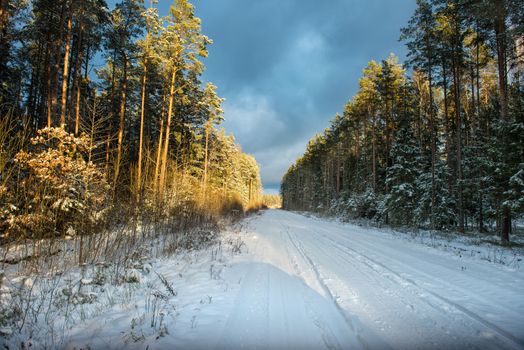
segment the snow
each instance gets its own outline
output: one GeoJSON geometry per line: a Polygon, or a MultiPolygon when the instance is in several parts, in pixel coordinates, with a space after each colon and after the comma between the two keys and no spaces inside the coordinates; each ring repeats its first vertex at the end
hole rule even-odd
{"type": "MultiPolygon", "coordinates": [[[[59,346],[67,348],[152,349],[182,348],[201,349],[282,349],[286,348],[307,349],[476,349],[524,349],[524,273],[517,264],[509,265],[483,259],[490,248],[432,238],[431,242],[392,232],[321,219],[279,210],[269,210],[248,218],[222,235],[218,243],[205,250],[181,252],[169,258],[155,259],[129,271],[130,282],[103,289],[86,276],[74,290],[87,314],[67,330],[59,346]]],[[[9,334],[11,329],[1,329],[2,334],[9,334]]],[[[34,339],[34,344],[45,343],[40,339],[34,339]]],[[[17,285],[26,283],[20,278],[17,285]]]]}

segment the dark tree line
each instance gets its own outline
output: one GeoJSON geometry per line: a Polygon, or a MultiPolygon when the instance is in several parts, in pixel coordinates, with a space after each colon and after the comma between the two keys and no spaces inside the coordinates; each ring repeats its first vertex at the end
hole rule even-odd
{"type": "Polygon", "coordinates": [[[281,186],[284,207],[293,210],[327,211],[356,218],[365,217],[390,224],[437,229],[457,229],[462,232],[473,227],[480,231],[497,230],[504,242],[508,242],[513,220],[524,214],[524,0],[417,0],[417,8],[406,27],[401,30],[401,40],[406,43],[409,54],[404,68],[393,55],[379,63],[371,61],[363,72],[358,93],[332,121],[330,127],[310,141],[306,151],[286,173],[281,186]],[[412,68],[411,77],[406,74],[406,68],[412,68]]]}

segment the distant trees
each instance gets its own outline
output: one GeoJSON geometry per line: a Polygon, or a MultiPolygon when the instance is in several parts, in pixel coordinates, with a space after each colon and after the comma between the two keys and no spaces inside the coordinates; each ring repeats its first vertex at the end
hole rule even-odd
{"type": "Polygon", "coordinates": [[[263,205],[269,208],[281,208],[282,203],[281,198],[281,196],[277,194],[264,194],[262,198],[263,205]]]}
{"type": "Polygon", "coordinates": [[[414,70],[409,78],[393,56],[378,64],[372,60],[364,70],[358,93],[345,107],[343,115],[335,118],[328,129],[310,142],[305,153],[288,171],[282,181],[283,206],[288,209],[330,211],[354,217],[366,217],[392,224],[464,231],[475,227],[480,230],[497,229],[503,242],[509,241],[512,219],[524,214],[518,198],[524,187],[520,179],[524,162],[523,79],[522,43],[524,2],[520,0],[500,0],[473,2],[458,0],[418,0],[415,12],[401,36],[408,48],[407,65],[414,70]]]}
{"type": "MultiPolygon", "coordinates": [[[[9,217],[43,217],[64,220],[51,231],[61,233],[73,224],[72,216],[82,216],[85,209],[101,210],[91,198],[101,189],[106,207],[116,210],[132,203],[133,214],[155,210],[158,217],[174,217],[190,207],[216,214],[224,207],[235,205],[245,209],[260,196],[261,187],[258,166],[254,158],[243,153],[230,136],[216,129],[223,119],[222,102],[213,83],[201,84],[200,77],[205,67],[200,59],[206,56],[211,40],[201,33],[201,25],[189,0],[176,0],[171,7],[169,16],[161,18],[155,6],[156,1],[121,0],[110,10],[104,0],[34,0],[30,1],[0,1],[0,136],[1,144],[0,209],[2,221],[9,217]],[[80,181],[83,171],[89,173],[89,187],[80,181]],[[52,182],[46,177],[54,175],[52,182]]],[[[0,226],[0,235],[8,229],[4,221],[0,226]]]]}

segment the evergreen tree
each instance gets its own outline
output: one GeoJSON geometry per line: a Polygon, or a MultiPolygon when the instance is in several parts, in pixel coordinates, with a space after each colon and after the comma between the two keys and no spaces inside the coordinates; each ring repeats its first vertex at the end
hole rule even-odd
{"type": "Polygon", "coordinates": [[[175,86],[177,75],[187,70],[196,74],[201,74],[203,70],[203,65],[198,57],[207,57],[207,51],[206,46],[212,42],[208,38],[200,33],[200,19],[194,16],[194,10],[192,5],[186,0],[176,0],[170,11],[172,16],[169,19],[169,23],[163,32],[160,38],[161,44],[160,50],[165,72],[170,76],[166,79],[169,83],[167,109],[167,115],[161,160],[159,183],[159,191],[161,192],[165,189],[169,145],[171,134],[171,125],[175,96],[175,92],[180,93],[182,98],[183,103],[187,101],[187,96],[184,96],[182,90],[175,90],[175,86]]]}
{"type": "Polygon", "coordinates": [[[386,213],[391,219],[391,224],[402,225],[414,225],[415,213],[420,201],[420,190],[417,185],[417,181],[422,171],[421,151],[417,143],[411,128],[409,115],[402,115],[398,122],[400,130],[396,136],[390,155],[392,165],[387,168],[386,184],[390,190],[385,197],[385,209],[386,213]]]}

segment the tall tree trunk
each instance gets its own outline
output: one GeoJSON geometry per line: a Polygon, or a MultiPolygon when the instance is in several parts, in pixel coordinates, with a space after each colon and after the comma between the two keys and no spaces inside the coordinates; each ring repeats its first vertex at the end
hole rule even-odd
{"type": "Polygon", "coordinates": [[[115,112],[116,108],[116,65],[117,51],[116,48],[113,52],[112,66],[111,69],[111,83],[110,94],[111,98],[110,111],[110,118],[113,119],[116,114],[115,112]]]}
{"type": "Polygon", "coordinates": [[[26,105],[27,107],[27,114],[30,121],[32,121],[33,126],[36,130],[38,127],[38,122],[34,116],[34,110],[36,103],[36,97],[37,95],[36,88],[38,84],[39,75],[40,71],[42,51],[43,51],[42,43],[39,43],[37,52],[36,61],[32,63],[31,70],[31,75],[29,87],[29,91],[26,105]]]}
{"type": "Polygon", "coordinates": [[[52,98],[53,100],[52,93],[53,89],[52,82],[52,73],[51,64],[48,64],[47,69],[47,99],[47,126],[49,129],[52,125],[52,98]]]}
{"type": "Polygon", "coordinates": [[[49,41],[46,41],[46,45],[44,57],[43,61],[43,65],[39,65],[37,77],[38,81],[37,89],[35,95],[35,105],[33,111],[33,115],[36,115],[37,123],[37,128],[43,127],[47,125],[46,118],[47,115],[46,110],[46,103],[48,94],[47,90],[48,84],[51,80],[48,80],[48,71],[50,64],[51,57],[50,56],[49,41]]]}
{"type": "Polygon", "coordinates": [[[175,66],[172,67],[171,77],[169,98],[167,115],[165,137],[164,142],[161,162],[162,164],[160,173],[159,188],[161,194],[165,189],[166,176],[167,168],[168,155],[170,135],[171,117],[172,119],[173,108],[175,81],[177,70],[175,66]]]}
{"type": "Polygon", "coordinates": [[[74,85],[75,85],[74,91],[75,103],[74,107],[75,119],[75,124],[74,131],[77,136],[79,132],[80,116],[80,108],[81,86],[81,65],[83,57],[83,15],[80,20],[79,29],[78,49],[78,53],[76,57],[75,66],[75,81],[74,85]]]}
{"type": "Polygon", "coordinates": [[[204,158],[204,162],[203,183],[203,199],[206,199],[207,189],[208,166],[208,161],[209,143],[209,139],[211,124],[211,120],[208,120],[205,126],[205,143],[204,158]]]}
{"type": "Polygon", "coordinates": [[[497,56],[498,78],[499,89],[500,113],[502,120],[507,120],[508,112],[508,101],[507,80],[506,57],[507,44],[506,43],[506,12],[504,0],[496,0],[496,11],[495,26],[496,44],[497,56]]]}
{"type": "Polygon", "coordinates": [[[74,131],[75,135],[79,135],[80,119],[80,114],[81,94],[81,88],[80,84],[81,82],[80,77],[76,77],[77,81],[75,90],[75,127],[74,131]]]}
{"type": "Polygon", "coordinates": [[[140,197],[142,186],[142,162],[143,144],[144,122],[145,105],[146,95],[147,71],[147,59],[144,60],[143,77],[141,91],[141,102],[140,125],[139,137],[138,158],[137,183],[137,203],[140,199],[140,197]]]}
{"type": "Polygon", "coordinates": [[[163,130],[165,114],[165,110],[166,98],[165,93],[164,93],[162,105],[162,109],[159,122],[159,137],[157,149],[157,153],[155,167],[155,172],[153,184],[154,188],[154,192],[157,192],[158,188],[159,173],[161,165],[161,158],[163,142],[163,130]]]}
{"type": "MultiPolygon", "coordinates": [[[[138,159],[137,182],[138,189],[137,199],[137,203],[140,199],[142,187],[142,158],[143,150],[144,120],[145,107],[146,93],[146,88],[147,80],[149,51],[150,33],[150,24],[148,20],[147,27],[147,31],[146,35],[145,44],[143,68],[143,78],[141,92],[141,106],[140,123],[139,142],[138,159]]],[[[152,0],[149,5],[152,7],[152,0]]]]}
{"type": "Polygon", "coordinates": [[[453,50],[452,56],[454,88],[455,118],[456,128],[456,158],[458,181],[458,190],[459,230],[462,234],[465,230],[465,227],[463,201],[463,186],[462,182],[463,178],[462,171],[462,125],[461,102],[461,90],[460,86],[461,82],[460,73],[461,75],[459,54],[455,47],[453,50]]]}
{"type": "Polygon", "coordinates": [[[479,121],[479,129],[480,127],[480,108],[481,104],[480,95],[480,41],[477,37],[476,50],[475,66],[476,68],[476,104],[477,102],[476,110],[476,114],[479,121]]]}
{"type": "Polygon", "coordinates": [[[110,176],[109,167],[110,160],[111,146],[111,136],[112,126],[111,121],[107,130],[106,146],[105,163],[105,167],[106,179],[109,183],[109,174],[110,176]]]}
{"type": "MultiPolygon", "coordinates": [[[[449,68],[447,65],[445,54],[441,56],[442,63],[442,74],[443,82],[444,104],[445,133],[446,145],[446,164],[449,171],[453,174],[452,153],[452,126],[450,118],[449,109],[450,103],[448,95],[448,80],[449,68]]],[[[448,191],[451,195],[454,193],[453,188],[453,177],[448,175],[447,187],[448,185],[448,191]]]]}
{"type": "Polygon", "coordinates": [[[55,62],[54,67],[52,71],[52,75],[49,86],[50,86],[50,90],[48,92],[48,106],[47,111],[48,127],[52,126],[52,116],[55,112],[56,99],[58,84],[59,69],[60,67],[62,55],[61,54],[61,46],[63,39],[63,25],[67,3],[68,2],[63,3],[59,23],[59,42],[57,46],[55,43],[55,48],[57,49],[55,62]]]}
{"type": "Polygon", "coordinates": [[[67,93],[69,70],[69,60],[71,43],[72,29],[72,14],[70,14],[68,18],[67,27],[67,32],[65,44],[64,64],[63,71],[62,89],[61,100],[60,128],[61,127],[65,129],[66,121],[65,119],[67,102],[67,93]]]}
{"type": "Polygon", "coordinates": [[[471,98],[471,118],[475,120],[474,121],[472,120],[470,124],[473,129],[472,132],[474,133],[477,131],[479,123],[478,122],[478,115],[476,112],[476,102],[475,81],[475,71],[474,66],[472,63],[470,66],[470,70],[471,98]]]}
{"type": "Polygon", "coordinates": [[[428,57],[428,74],[429,102],[430,106],[429,110],[430,118],[431,142],[431,207],[430,216],[431,228],[434,229],[434,212],[436,204],[436,196],[435,175],[436,153],[436,138],[435,133],[436,133],[434,120],[435,116],[434,110],[433,91],[433,75],[432,77],[433,67],[430,46],[429,39],[427,39],[428,57]]]}
{"type": "Polygon", "coordinates": [[[90,54],[90,47],[88,44],[86,47],[86,54],[84,66],[84,81],[88,82],[89,79],[88,74],[89,70],[90,54]]]}
{"type": "Polygon", "coordinates": [[[127,84],[127,56],[124,55],[124,63],[123,76],[121,90],[120,108],[119,115],[119,127],[117,145],[117,157],[113,182],[115,189],[119,174],[120,168],[122,149],[125,121],[126,96],[127,84]]]}
{"type": "MultiPolygon", "coordinates": [[[[97,100],[97,94],[95,89],[93,96],[93,102],[90,127],[89,140],[89,146],[88,158],[87,160],[90,164],[92,160],[92,153],[94,140],[95,128],[95,124],[97,105],[96,106],[97,100]]],[[[83,264],[85,259],[83,255],[83,246],[84,248],[83,234],[80,234],[79,260],[79,264],[83,264]]],[[[86,206],[88,205],[87,200],[88,196],[88,192],[86,188],[86,192],[84,194],[84,201],[86,206]]],[[[87,184],[89,185],[90,178],[87,178],[87,184]]],[[[90,186],[85,186],[87,188],[90,186]]]]}
{"type": "MultiPolygon", "coordinates": [[[[499,91],[500,111],[500,117],[503,122],[508,122],[508,99],[506,57],[507,44],[506,41],[506,16],[505,2],[502,0],[495,0],[496,7],[495,28],[497,56],[498,78],[499,91]]],[[[511,228],[511,210],[506,206],[504,206],[502,216],[501,239],[503,243],[509,242],[509,235],[511,228]]],[[[504,133],[502,142],[507,144],[507,135],[504,133]]]]}
{"type": "MultiPolygon", "coordinates": [[[[386,143],[386,158],[385,156],[386,162],[386,174],[388,168],[392,166],[392,163],[390,155],[391,143],[391,132],[390,125],[392,118],[393,106],[390,107],[388,103],[389,87],[386,83],[386,88],[385,97],[386,95],[385,103],[386,111],[385,115],[386,115],[385,121],[386,143]]],[[[386,181],[384,186],[386,194],[389,194],[390,190],[389,183],[386,181]]],[[[385,223],[389,225],[389,214],[387,210],[385,213],[385,223]]]]}

